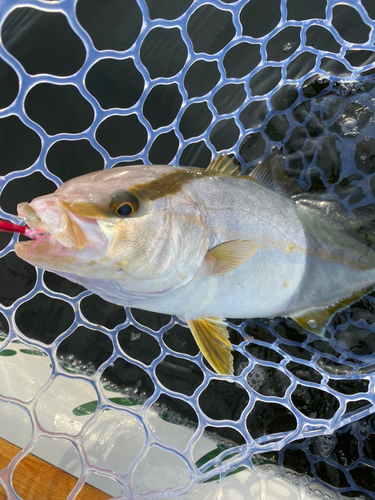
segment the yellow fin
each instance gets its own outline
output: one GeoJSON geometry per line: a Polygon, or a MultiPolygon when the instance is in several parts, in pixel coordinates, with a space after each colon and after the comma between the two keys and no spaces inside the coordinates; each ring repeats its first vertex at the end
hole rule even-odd
{"type": "Polygon", "coordinates": [[[246,240],[234,240],[222,243],[214,247],[208,251],[205,257],[205,262],[209,267],[209,274],[212,276],[221,276],[230,272],[238,267],[255,254],[255,253],[260,247],[260,245],[254,242],[246,240]]]}
{"type": "Polygon", "coordinates": [[[297,318],[293,318],[297,323],[305,329],[319,335],[324,335],[324,330],[327,323],[329,322],[331,315],[326,309],[318,309],[310,311],[305,315],[297,318]]]}
{"type": "Polygon", "coordinates": [[[328,307],[325,309],[317,309],[310,311],[303,316],[297,318],[293,318],[298,324],[307,330],[322,336],[324,335],[325,326],[327,325],[334,314],[360,299],[360,298],[374,290],[374,285],[371,285],[355,292],[351,296],[342,299],[333,305],[328,307]]]}
{"type": "Polygon", "coordinates": [[[222,319],[210,317],[205,318],[189,319],[188,324],[199,347],[204,356],[218,374],[225,375],[233,375],[233,358],[231,353],[232,349],[226,324],[222,319]]]}
{"type": "Polygon", "coordinates": [[[228,157],[225,153],[225,155],[220,154],[216,159],[212,161],[206,169],[208,173],[214,173],[232,175],[236,176],[240,176],[241,172],[239,166],[235,162],[235,158],[228,157]]]}

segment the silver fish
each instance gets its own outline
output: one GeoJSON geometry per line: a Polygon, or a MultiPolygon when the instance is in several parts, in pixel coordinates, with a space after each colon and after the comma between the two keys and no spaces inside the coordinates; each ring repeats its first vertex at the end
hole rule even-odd
{"type": "Polygon", "coordinates": [[[58,274],[82,285],[108,301],[118,304],[178,316],[187,322],[204,356],[219,374],[233,374],[233,361],[225,318],[266,318],[279,316],[292,318],[309,331],[322,335],[331,316],[373,289],[375,285],[375,252],[349,235],[342,226],[319,209],[319,203],[310,203],[301,196],[299,187],[286,173],[281,155],[273,155],[254,169],[249,176],[242,176],[231,158],[220,156],[206,169],[157,165],[149,166],[130,166],[88,174],[68,181],[51,194],[18,205],[19,216],[27,218],[29,226],[37,228],[42,235],[31,241],[16,243],[15,250],[18,256],[30,263],[58,274]]]}

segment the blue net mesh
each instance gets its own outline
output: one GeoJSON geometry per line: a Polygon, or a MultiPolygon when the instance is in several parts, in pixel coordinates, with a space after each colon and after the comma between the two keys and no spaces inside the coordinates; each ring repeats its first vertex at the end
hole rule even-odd
{"type": "MultiPolygon", "coordinates": [[[[1,217],[15,222],[16,204],[48,192],[69,178],[102,168],[135,163],[161,163],[204,167],[220,152],[234,153],[244,171],[278,149],[288,157],[288,170],[305,190],[325,199],[337,199],[355,223],[356,237],[373,246],[375,147],[374,33],[375,13],[373,1],[295,0],[181,1],[131,0],[4,1],[0,3],[0,75],[1,217]]],[[[346,497],[375,498],[374,413],[375,332],[374,293],[336,315],[327,329],[331,339],[321,340],[289,320],[232,320],[230,336],[235,352],[235,375],[224,379],[209,369],[185,326],[177,318],[115,307],[74,284],[18,261],[12,249],[17,237],[1,236],[0,324],[2,336],[0,366],[15,379],[26,373],[19,386],[0,384],[4,423],[10,407],[25,420],[24,451],[50,457],[46,441],[70,448],[77,467],[70,470],[80,478],[68,498],[75,499],[86,480],[121,498],[195,497],[211,484],[203,481],[233,478],[251,468],[259,478],[281,475],[287,483],[297,485],[302,499],[308,494],[328,498],[346,497]]],[[[24,454],[17,453],[0,475],[0,483],[17,498],[24,498],[16,479],[24,454]]]]}

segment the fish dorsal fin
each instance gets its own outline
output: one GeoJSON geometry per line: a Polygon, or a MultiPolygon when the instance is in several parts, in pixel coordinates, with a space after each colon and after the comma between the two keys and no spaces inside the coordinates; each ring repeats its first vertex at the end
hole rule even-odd
{"type": "Polygon", "coordinates": [[[207,172],[209,173],[224,174],[229,175],[240,176],[241,172],[239,166],[235,162],[235,158],[228,157],[230,156],[224,155],[220,154],[216,159],[212,161],[207,168],[207,172]]]}
{"type": "Polygon", "coordinates": [[[344,309],[348,306],[374,290],[374,285],[371,285],[356,291],[350,296],[342,299],[330,307],[323,309],[315,309],[299,317],[293,319],[301,326],[307,330],[322,336],[324,336],[326,326],[329,322],[332,316],[337,312],[344,309]]]}
{"type": "Polygon", "coordinates": [[[279,154],[273,154],[255,167],[248,176],[253,180],[274,191],[285,196],[290,197],[302,193],[302,191],[295,180],[290,176],[285,167],[285,160],[283,156],[279,154]]]}
{"type": "Polygon", "coordinates": [[[233,240],[219,244],[208,251],[205,257],[205,262],[206,268],[210,276],[222,276],[237,268],[254,255],[256,251],[260,248],[260,245],[254,242],[246,240],[233,240]]]}
{"type": "Polygon", "coordinates": [[[188,324],[191,331],[201,351],[206,359],[218,374],[225,375],[233,375],[233,367],[232,346],[229,340],[229,335],[226,324],[224,320],[212,317],[189,319],[188,324]]]}

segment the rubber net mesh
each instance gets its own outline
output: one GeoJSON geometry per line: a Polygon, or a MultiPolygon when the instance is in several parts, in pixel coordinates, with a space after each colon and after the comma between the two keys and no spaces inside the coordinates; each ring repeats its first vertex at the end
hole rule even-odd
{"type": "MultiPolygon", "coordinates": [[[[1,44],[0,49],[0,217],[16,222],[16,203],[53,191],[62,181],[98,169],[136,163],[154,163],[205,166],[220,152],[234,153],[245,171],[277,148],[288,157],[288,169],[305,191],[340,202],[356,225],[356,236],[371,246],[375,205],[375,91],[371,81],[375,58],[375,5],[373,0],[231,0],[116,0],[0,1],[1,44]]],[[[120,498],[215,498],[211,486],[221,487],[227,481],[252,470],[258,480],[245,486],[254,499],[257,492],[267,499],[266,476],[279,477],[296,486],[302,499],[310,492],[321,498],[375,498],[375,374],[375,294],[371,294],[336,315],[328,328],[328,339],[320,339],[289,320],[234,320],[230,323],[235,362],[235,377],[219,377],[206,365],[188,329],[177,318],[118,307],[61,278],[20,261],[13,252],[16,236],[0,235],[0,322],[1,336],[0,419],[3,439],[12,439],[6,428],[17,422],[13,440],[22,450],[1,464],[0,481],[10,498],[29,498],[18,480],[27,452],[52,459],[58,449],[66,460],[60,465],[80,478],[70,487],[69,499],[77,498],[86,480],[120,498]]]]}

